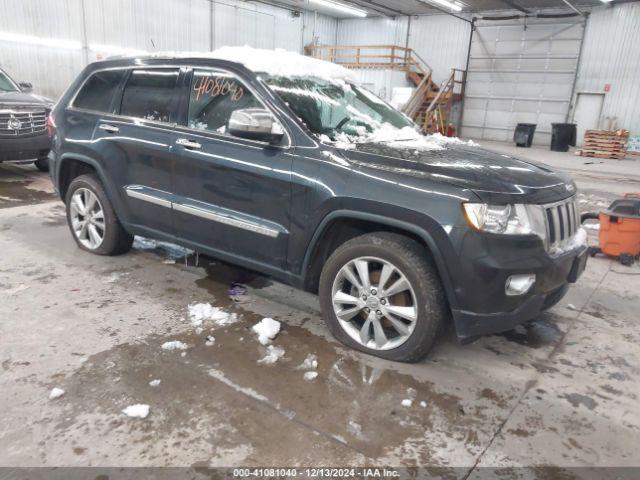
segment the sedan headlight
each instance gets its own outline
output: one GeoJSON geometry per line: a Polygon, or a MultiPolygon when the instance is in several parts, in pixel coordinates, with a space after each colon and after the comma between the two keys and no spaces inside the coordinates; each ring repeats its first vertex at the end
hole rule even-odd
{"type": "Polygon", "coordinates": [[[514,204],[506,205],[495,205],[476,203],[466,203],[463,204],[466,217],[470,224],[478,230],[491,233],[502,234],[520,235],[533,234],[538,235],[546,245],[546,229],[543,208],[537,205],[514,204]]]}

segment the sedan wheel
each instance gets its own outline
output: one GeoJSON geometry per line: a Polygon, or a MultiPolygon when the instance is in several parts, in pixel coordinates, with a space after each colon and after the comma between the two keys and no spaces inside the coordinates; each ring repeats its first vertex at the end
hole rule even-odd
{"type": "Polygon", "coordinates": [[[79,188],[73,193],[70,206],[70,215],[73,232],[80,243],[89,250],[94,250],[98,248],[102,245],[105,234],[105,221],[103,208],[97,196],[90,190],[86,188],[79,188]]]}

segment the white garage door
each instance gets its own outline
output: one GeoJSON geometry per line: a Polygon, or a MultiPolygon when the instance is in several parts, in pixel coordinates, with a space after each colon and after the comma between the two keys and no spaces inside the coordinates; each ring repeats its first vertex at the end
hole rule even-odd
{"type": "Polygon", "coordinates": [[[471,49],[465,97],[462,135],[466,137],[503,141],[512,141],[514,128],[519,123],[536,123],[537,127],[534,143],[550,145],[552,123],[565,122],[570,103],[584,27],[580,17],[561,20],[542,20],[525,25],[522,20],[494,21],[480,21],[474,34],[471,49]]]}

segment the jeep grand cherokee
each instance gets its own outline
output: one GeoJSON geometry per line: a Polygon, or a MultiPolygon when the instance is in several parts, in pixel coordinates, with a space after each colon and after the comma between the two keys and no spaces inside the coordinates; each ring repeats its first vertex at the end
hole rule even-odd
{"type": "Polygon", "coordinates": [[[440,328],[452,320],[461,340],[510,329],[557,303],[583,271],[587,259],[584,232],[580,229],[574,182],[565,174],[455,140],[419,135],[409,119],[351,80],[349,72],[338,66],[294,54],[229,48],[205,57],[154,56],[108,60],[89,65],[63,96],[53,112],[54,137],[50,173],[66,207],[70,231],[81,249],[108,256],[128,251],[135,235],[162,239],[262,273],[298,287],[318,292],[326,325],[340,341],[365,352],[396,361],[416,361],[427,354],[440,328]]]}

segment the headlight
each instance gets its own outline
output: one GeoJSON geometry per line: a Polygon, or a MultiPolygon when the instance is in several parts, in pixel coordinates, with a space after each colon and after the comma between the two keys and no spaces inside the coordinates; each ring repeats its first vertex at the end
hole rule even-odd
{"type": "Polygon", "coordinates": [[[534,234],[539,236],[546,245],[546,229],[543,210],[540,206],[534,205],[515,204],[507,205],[494,205],[474,203],[463,203],[466,218],[475,229],[491,233],[518,235],[534,234]]]}

